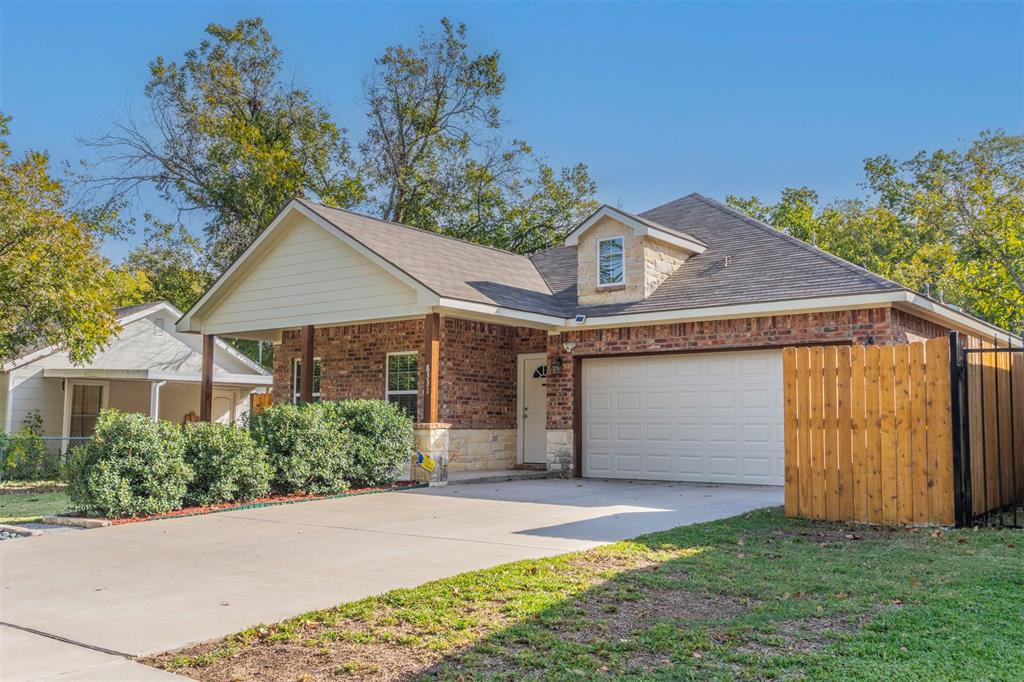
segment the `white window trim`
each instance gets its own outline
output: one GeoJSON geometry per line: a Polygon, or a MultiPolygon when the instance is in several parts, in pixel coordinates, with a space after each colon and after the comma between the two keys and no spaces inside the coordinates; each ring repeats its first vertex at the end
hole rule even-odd
{"type": "Polygon", "coordinates": [[[625,236],[609,237],[601,238],[597,240],[596,269],[597,277],[597,288],[611,288],[624,287],[626,283],[625,243],[625,236]],[[620,282],[604,283],[601,282],[601,247],[604,242],[614,241],[619,239],[622,244],[622,251],[621,255],[622,261],[622,278],[620,282]]]}
{"type": "MultiPolygon", "coordinates": [[[[298,389],[298,384],[300,377],[298,371],[298,366],[301,361],[302,357],[294,357],[292,360],[292,366],[291,391],[293,404],[298,404],[300,400],[300,395],[298,389]]],[[[322,371],[323,367],[321,357],[315,356],[313,359],[315,369],[315,365],[319,360],[321,364],[321,389],[322,387],[322,371]]],[[[321,391],[314,391],[312,395],[314,402],[321,398],[321,391]]]]}
{"type": "Polygon", "coordinates": [[[101,403],[100,410],[107,409],[109,404],[110,382],[99,380],[82,380],[66,379],[64,387],[64,406],[62,422],[62,431],[61,452],[66,451],[70,444],[70,425],[73,391],[73,387],[77,385],[90,385],[101,386],[103,389],[101,395],[101,403]]]}
{"type": "MultiPolygon", "coordinates": [[[[390,359],[392,356],[413,355],[417,356],[417,374],[419,371],[419,352],[414,350],[412,351],[403,351],[389,352],[386,354],[385,365],[384,390],[384,399],[387,403],[391,395],[418,395],[419,387],[419,378],[417,375],[417,388],[414,390],[398,390],[392,391],[388,389],[390,368],[390,359]]],[[[419,408],[417,399],[417,412],[419,408]]]]}

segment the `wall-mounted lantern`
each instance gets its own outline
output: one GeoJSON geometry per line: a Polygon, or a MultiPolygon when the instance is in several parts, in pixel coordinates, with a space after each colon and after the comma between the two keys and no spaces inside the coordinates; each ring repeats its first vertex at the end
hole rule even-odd
{"type": "Polygon", "coordinates": [[[558,376],[562,374],[563,362],[560,355],[555,357],[552,361],[550,371],[551,376],[558,376]]]}

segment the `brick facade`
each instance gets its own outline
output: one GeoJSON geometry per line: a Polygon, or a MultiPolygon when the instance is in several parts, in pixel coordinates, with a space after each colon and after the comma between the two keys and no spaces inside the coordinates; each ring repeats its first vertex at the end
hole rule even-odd
{"type": "MultiPolygon", "coordinates": [[[[516,386],[518,354],[547,352],[549,364],[557,357],[563,358],[561,375],[548,374],[547,429],[556,436],[552,458],[562,463],[570,449],[573,424],[573,356],[704,350],[718,350],[826,343],[886,344],[921,340],[946,334],[946,328],[890,307],[869,309],[619,328],[574,331],[549,336],[546,331],[447,317],[442,318],[438,379],[440,419],[456,430],[467,430],[464,447],[453,447],[452,467],[482,467],[479,457],[491,457],[503,467],[515,459],[506,442],[516,427],[516,386]],[[565,342],[576,343],[571,356],[562,349],[565,342]],[[465,451],[462,464],[455,450],[465,451]]],[[[316,356],[321,358],[321,394],[323,399],[384,398],[386,356],[389,352],[418,351],[423,370],[424,321],[416,320],[344,326],[316,329],[314,343],[316,356]]],[[[274,401],[290,400],[292,359],[301,356],[302,331],[286,331],[274,355],[274,401]]],[[[422,410],[423,395],[417,400],[422,410]]]]}
{"type": "MultiPolygon", "coordinates": [[[[314,331],[314,355],[321,358],[321,396],[323,400],[336,400],[354,398],[381,399],[385,397],[385,373],[386,357],[389,352],[418,351],[420,356],[420,367],[423,368],[424,321],[420,319],[403,321],[320,328],[314,331]]],[[[302,355],[302,330],[283,332],[281,344],[275,349],[273,394],[275,402],[285,402],[291,399],[292,373],[293,359],[302,355]]],[[[418,402],[422,405],[422,394],[418,402]]]]}
{"type": "Polygon", "coordinates": [[[563,342],[576,343],[572,356],[604,355],[653,352],[733,349],[828,343],[887,344],[943,335],[946,331],[937,325],[890,308],[869,309],[646,326],[574,331],[550,336],[548,347],[549,364],[559,355],[564,366],[560,375],[548,377],[547,430],[567,430],[573,428],[573,358],[563,350],[563,342]]]}
{"type": "MultiPolygon", "coordinates": [[[[546,335],[545,331],[445,317],[441,332],[439,380],[439,418],[459,429],[514,429],[516,425],[516,358],[519,353],[546,352],[546,335]]],[[[354,398],[384,399],[385,395],[385,367],[387,353],[417,350],[420,357],[420,386],[424,386],[423,373],[424,320],[401,321],[315,329],[314,354],[321,359],[321,396],[324,401],[354,398]]],[[[275,402],[289,401],[291,397],[293,359],[302,355],[302,330],[284,331],[281,344],[275,349],[273,394],[275,402]]],[[[417,397],[422,410],[423,394],[417,397]]]]}
{"type": "Polygon", "coordinates": [[[439,397],[439,410],[442,420],[453,424],[454,428],[475,429],[516,429],[516,387],[517,355],[521,353],[540,353],[546,351],[547,335],[545,331],[446,317],[443,321],[440,346],[439,397]]]}

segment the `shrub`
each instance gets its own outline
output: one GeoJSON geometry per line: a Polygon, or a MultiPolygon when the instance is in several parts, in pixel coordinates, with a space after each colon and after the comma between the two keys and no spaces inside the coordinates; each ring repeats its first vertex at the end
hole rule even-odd
{"type": "Polygon", "coordinates": [[[403,464],[409,461],[415,446],[413,423],[404,411],[389,402],[380,400],[345,400],[345,401],[321,403],[327,417],[336,427],[347,432],[346,446],[350,460],[349,482],[355,486],[374,486],[392,483],[400,476],[403,464]]]}
{"type": "Polygon", "coordinates": [[[320,404],[293,405],[279,404],[267,408],[250,418],[249,428],[255,442],[266,451],[268,461],[273,471],[272,487],[275,492],[290,494],[303,492],[320,494],[343,492],[348,488],[349,461],[345,445],[345,433],[332,425],[326,418],[325,411],[320,404]]]}
{"type": "Polygon", "coordinates": [[[264,450],[257,445],[247,430],[222,424],[198,422],[185,425],[183,429],[184,457],[195,473],[195,477],[189,485],[185,497],[186,505],[204,505],[263,497],[269,493],[272,472],[264,450]]]}
{"type": "Polygon", "coordinates": [[[52,480],[58,478],[60,471],[60,454],[56,449],[50,450],[42,438],[42,419],[38,411],[32,411],[26,417],[20,430],[10,435],[0,434],[0,455],[2,455],[2,478],[9,480],[52,480]]]}
{"type": "Polygon", "coordinates": [[[98,417],[93,441],[70,450],[66,471],[69,497],[78,508],[112,517],[142,516],[170,511],[181,507],[188,484],[194,476],[193,470],[184,460],[184,444],[180,428],[167,421],[153,421],[147,416],[104,409],[98,417]]]}

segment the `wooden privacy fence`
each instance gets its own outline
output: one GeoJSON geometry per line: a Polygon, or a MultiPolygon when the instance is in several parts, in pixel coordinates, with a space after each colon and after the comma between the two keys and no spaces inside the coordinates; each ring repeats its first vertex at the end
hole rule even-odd
{"type": "Polygon", "coordinates": [[[1016,526],[1024,525],[1020,504],[1024,496],[1024,351],[1001,343],[999,347],[990,342],[960,335],[956,340],[960,371],[957,378],[962,399],[960,408],[966,417],[958,445],[965,463],[964,505],[971,515],[964,521],[973,522],[978,520],[1016,526]]]}
{"type": "Polygon", "coordinates": [[[250,397],[250,414],[253,415],[259,414],[263,410],[272,405],[273,399],[272,394],[268,392],[264,393],[253,393],[250,397]]]}
{"type": "Polygon", "coordinates": [[[784,352],[785,466],[785,513],[789,516],[893,525],[908,524],[950,524],[954,522],[953,466],[949,340],[940,337],[926,342],[880,346],[841,346],[786,348],[784,352]]]}

